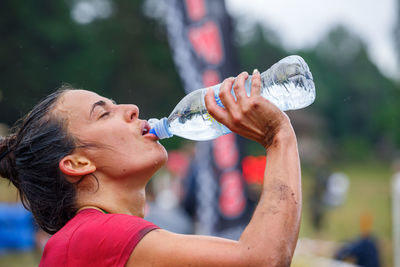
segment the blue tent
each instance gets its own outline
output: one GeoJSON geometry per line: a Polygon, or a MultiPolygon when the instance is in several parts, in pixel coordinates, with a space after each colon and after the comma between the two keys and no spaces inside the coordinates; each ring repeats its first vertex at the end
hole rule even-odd
{"type": "Polygon", "coordinates": [[[32,214],[28,211],[19,203],[0,203],[0,254],[10,250],[17,251],[25,251],[33,249],[35,242],[35,228],[33,220],[32,214]]]}

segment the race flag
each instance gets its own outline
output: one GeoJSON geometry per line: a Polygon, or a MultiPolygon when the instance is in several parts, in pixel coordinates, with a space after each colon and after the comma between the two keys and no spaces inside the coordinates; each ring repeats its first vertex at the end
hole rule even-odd
{"type": "MultiPolygon", "coordinates": [[[[189,93],[197,89],[219,84],[224,78],[237,75],[238,73],[236,54],[233,46],[232,25],[223,0],[164,0],[165,13],[163,18],[167,28],[168,39],[176,66],[182,80],[185,91],[189,93]]],[[[195,160],[192,165],[191,173],[193,196],[192,207],[197,221],[196,226],[196,233],[227,237],[237,239],[240,235],[251,216],[253,207],[248,200],[245,182],[242,175],[240,162],[242,157],[237,134],[228,134],[213,141],[201,142],[197,143],[195,160]]]]}

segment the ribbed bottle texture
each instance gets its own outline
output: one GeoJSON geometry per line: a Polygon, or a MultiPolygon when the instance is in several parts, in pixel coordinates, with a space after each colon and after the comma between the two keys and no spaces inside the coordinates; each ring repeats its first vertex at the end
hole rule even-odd
{"type": "MultiPolygon", "coordinates": [[[[261,74],[261,95],[273,103],[283,111],[303,108],[313,103],[315,96],[315,88],[312,76],[308,66],[302,58],[294,55],[285,58],[276,63],[267,70],[261,74]]],[[[203,88],[192,92],[184,97],[177,105],[168,117],[160,120],[150,118],[149,122],[152,127],[151,133],[155,134],[161,139],[167,138],[176,135],[187,139],[201,141],[206,140],[210,140],[231,132],[228,128],[214,119],[208,112],[206,108],[204,98],[208,88],[203,88]]],[[[219,98],[219,92],[221,84],[211,87],[213,88],[216,101],[220,106],[223,106],[219,98]]],[[[251,80],[251,75],[245,82],[246,92],[250,96],[251,80]]],[[[234,95],[233,89],[232,94],[234,95]]]]}

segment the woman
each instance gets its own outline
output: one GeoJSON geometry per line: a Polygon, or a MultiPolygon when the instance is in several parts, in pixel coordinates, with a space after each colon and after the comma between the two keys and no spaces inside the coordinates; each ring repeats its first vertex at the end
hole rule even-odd
{"type": "Polygon", "coordinates": [[[299,231],[301,207],[301,188],[299,160],[295,134],[287,116],[267,100],[260,96],[260,73],[255,69],[252,79],[251,97],[245,95],[244,82],[248,77],[248,73],[241,73],[236,79],[230,78],[224,81],[219,95],[225,109],[216,104],[212,90],[208,91],[205,100],[208,111],[216,119],[238,134],[260,143],[268,152],[268,157],[262,195],[253,217],[238,241],[211,237],[173,234],[143,220],[145,201],[145,187],[150,178],[167,161],[167,153],[155,136],[149,133],[148,122],[139,119],[139,108],[134,105],[117,105],[110,100],[88,91],[80,90],[66,90],[58,91],[47,97],[28,114],[15,133],[0,141],[0,175],[11,180],[19,190],[21,198],[26,207],[31,210],[39,226],[49,233],[54,234],[46,245],[40,266],[290,266],[299,231]],[[237,100],[229,93],[233,85],[237,100]]]}

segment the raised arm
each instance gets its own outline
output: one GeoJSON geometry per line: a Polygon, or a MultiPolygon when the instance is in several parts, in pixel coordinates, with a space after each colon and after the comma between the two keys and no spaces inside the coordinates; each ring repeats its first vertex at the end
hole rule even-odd
{"type": "Polygon", "coordinates": [[[230,78],[224,81],[221,87],[220,98],[226,109],[217,106],[211,89],[206,96],[206,105],[210,114],[233,131],[245,137],[258,142],[265,148],[268,154],[262,194],[252,219],[242,234],[239,241],[211,237],[174,234],[164,230],[155,230],[146,235],[139,243],[133,252],[126,266],[289,266],[295,249],[299,231],[301,212],[301,179],[299,159],[295,134],[287,116],[267,100],[260,96],[260,73],[254,72],[250,98],[245,94],[244,83],[248,76],[247,72],[240,74],[236,79],[230,78]],[[233,83],[237,101],[230,93],[233,83]]]}

